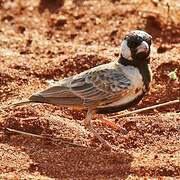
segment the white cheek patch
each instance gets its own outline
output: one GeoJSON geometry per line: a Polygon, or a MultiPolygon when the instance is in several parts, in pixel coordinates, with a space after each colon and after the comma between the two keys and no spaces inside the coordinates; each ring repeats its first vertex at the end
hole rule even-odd
{"type": "Polygon", "coordinates": [[[123,40],[121,44],[121,54],[125,59],[132,60],[131,53],[131,51],[127,44],[127,40],[123,40]]]}

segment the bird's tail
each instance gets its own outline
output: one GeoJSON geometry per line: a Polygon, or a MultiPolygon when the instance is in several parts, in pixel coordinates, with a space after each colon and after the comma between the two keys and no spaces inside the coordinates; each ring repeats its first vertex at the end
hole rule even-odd
{"type": "Polygon", "coordinates": [[[20,106],[26,104],[32,103],[36,103],[36,102],[29,100],[25,100],[27,101],[22,101],[11,104],[11,106],[16,107],[16,106],[20,106]]]}
{"type": "Polygon", "coordinates": [[[38,94],[35,94],[31,96],[28,100],[22,101],[15,103],[12,104],[13,107],[20,106],[25,104],[36,103],[44,103],[45,102],[44,97],[38,94]]]}

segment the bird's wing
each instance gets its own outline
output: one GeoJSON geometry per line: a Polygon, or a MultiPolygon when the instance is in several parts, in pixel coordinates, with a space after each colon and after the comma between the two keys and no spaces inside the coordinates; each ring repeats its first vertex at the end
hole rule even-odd
{"type": "Polygon", "coordinates": [[[86,105],[100,103],[107,101],[106,102],[115,97],[128,92],[129,87],[131,86],[131,82],[124,74],[122,70],[111,69],[109,68],[103,69],[94,68],[96,69],[89,70],[72,77],[64,79],[64,80],[59,82],[55,84],[51,87],[39,93],[40,96],[44,98],[44,102],[46,102],[58,104],[70,104],[74,105],[78,104],[82,104],[86,105]]]}
{"type": "Polygon", "coordinates": [[[130,84],[130,80],[126,78],[123,72],[119,72],[114,69],[104,69],[96,71],[91,71],[87,74],[80,77],[75,77],[71,83],[71,89],[75,94],[88,101],[99,101],[105,100],[123,91],[128,88],[130,84]]]}

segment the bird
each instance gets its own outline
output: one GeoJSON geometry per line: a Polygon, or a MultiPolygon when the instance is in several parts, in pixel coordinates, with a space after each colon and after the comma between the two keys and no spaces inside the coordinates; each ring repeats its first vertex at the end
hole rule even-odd
{"type": "Polygon", "coordinates": [[[15,103],[12,105],[17,106],[29,103],[45,103],[52,104],[63,107],[70,107],[76,109],[83,109],[87,110],[87,114],[84,123],[85,127],[101,142],[101,145],[107,149],[111,149],[112,147],[110,143],[109,143],[96,132],[92,125],[91,121],[94,114],[106,114],[118,112],[129,108],[139,103],[139,101],[144,97],[145,93],[149,91],[150,83],[152,79],[152,72],[150,66],[150,56],[152,40],[152,36],[146,32],[142,30],[133,30],[126,34],[122,40],[120,47],[120,54],[117,60],[111,62],[106,64],[99,65],[80,73],[73,76],[68,77],[58,81],[51,83],[51,85],[44,90],[36,93],[30,96],[28,100],[15,103]]]}

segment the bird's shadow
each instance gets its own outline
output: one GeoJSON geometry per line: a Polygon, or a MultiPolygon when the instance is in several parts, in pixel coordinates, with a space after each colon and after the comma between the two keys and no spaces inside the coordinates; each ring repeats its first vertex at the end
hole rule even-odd
{"type": "Polygon", "coordinates": [[[47,142],[41,139],[34,138],[17,134],[18,135],[13,135],[13,138],[9,138],[6,142],[10,146],[16,147],[21,150],[29,156],[29,161],[32,161],[29,164],[28,170],[31,174],[37,172],[44,176],[60,179],[64,179],[68,178],[73,179],[93,179],[110,178],[117,177],[121,179],[126,179],[130,172],[131,163],[133,159],[132,155],[126,152],[121,152],[121,150],[114,152],[105,151],[91,147],[75,147],[68,145],[62,144],[57,146],[51,142],[47,142]]]}
{"type": "MultiPolygon", "coordinates": [[[[60,135],[66,136],[66,129],[68,133],[72,133],[77,137],[81,136],[82,141],[87,141],[87,134],[83,135],[80,124],[77,129],[73,130],[75,125],[72,124],[72,129],[65,126],[62,125],[64,124],[74,123],[69,120],[60,118],[56,121],[52,119],[51,120],[53,124],[50,127],[48,121],[44,120],[38,118],[36,112],[32,111],[31,107],[22,107],[14,110],[8,115],[4,117],[4,123],[0,125],[4,128],[4,137],[1,142],[10,145],[8,146],[14,147],[25,153],[29,156],[27,171],[31,173],[37,172],[44,176],[60,179],[64,179],[68,178],[73,179],[97,179],[117,177],[121,179],[125,179],[130,173],[130,169],[133,158],[130,154],[126,152],[122,152],[122,149],[112,152],[98,149],[88,145],[85,147],[76,147],[68,144],[60,143],[46,139],[41,139],[36,137],[28,136],[24,134],[14,133],[5,131],[8,128],[15,129],[35,134],[41,134],[43,133],[45,137],[49,134],[54,136],[60,133],[58,132],[64,133],[60,135]],[[52,131],[51,127],[56,127],[57,124],[57,129],[54,131],[52,131]],[[27,113],[33,117],[23,118],[26,117],[27,113]],[[22,111],[22,114],[20,110],[26,110],[27,112],[22,111]]],[[[49,116],[53,118],[54,116],[49,116]]]]}
{"type": "Polygon", "coordinates": [[[9,110],[10,113],[5,116],[2,124],[1,125],[3,129],[4,134],[4,138],[2,139],[2,143],[10,144],[8,146],[14,147],[18,149],[25,153],[29,156],[27,164],[29,164],[28,168],[28,172],[33,173],[37,172],[44,176],[60,179],[68,179],[66,178],[75,179],[100,179],[105,178],[109,179],[115,177],[117,177],[121,179],[125,179],[130,173],[131,163],[133,159],[132,155],[120,149],[116,151],[107,151],[100,149],[95,148],[87,144],[85,147],[76,147],[76,146],[64,143],[60,143],[51,139],[42,139],[24,134],[14,133],[4,130],[9,128],[31,133],[33,134],[40,135],[42,134],[47,137],[48,133],[52,137],[57,137],[57,135],[65,137],[69,135],[68,137],[72,135],[72,140],[74,136],[74,138],[80,140],[85,146],[88,136],[87,132],[82,133],[83,129],[76,121],[60,118],[59,116],[55,116],[51,115],[47,121],[43,118],[39,118],[34,108],[28,107],[18,107],[15,109],[9,110]],[[49,123],[49,119],[51,120],[49,123]]]}

